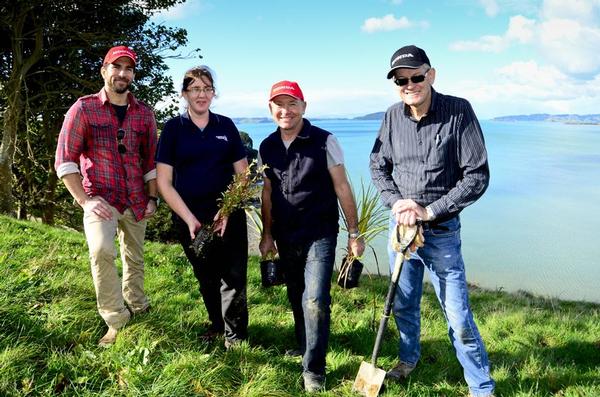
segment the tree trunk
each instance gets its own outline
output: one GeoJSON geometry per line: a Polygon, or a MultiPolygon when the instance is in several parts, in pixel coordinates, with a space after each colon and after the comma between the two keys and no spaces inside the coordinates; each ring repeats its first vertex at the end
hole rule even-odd
{"type": "MultiPolygon", "coordinates": [[[[52,157],[48,160],[47,165],[48,174],[46,187],[44,190],[44,196],[42,202],[42,219],[43,223],[52,225],[54,222],[54,218],[56,205],[55,201],[58,178],[54,166],[54,157],[52,157]]],[[[56,147],[56,138],[57,134],[56,131],[59,131],[62,123],[61,120],[47,120],[45,117],[43,125],[47,147],[56,147]]]]}
{"type": "Polygon", "coordinates": [[[20,96],[20,90],[21,82],[19,77],[15,78],[13,70],[13,74],[6,87],[7,97],[7,106],[4,113],[3,119],[4,123],[3,128],[2,142],[0,146],[0,213],[12,216],[14,216],[15,199],[12,193],[12,167],[15,150],[16,133],[19,125],[19,118],[22,113],[22,104],[20,96]]]}
{"type": "Polygon", "coordinates": [[[27,13],[22,13],[13,21],[11,34],[12,70],[4,88],[4,94],[7,99],[6,108],[4,114],[4,127],[0,149],[0,214],[14,215],[14,197],[12,191],[12,168],[19,125],[26,124],[19,121],[27,116],[23,113],[22,91],[24,80],[32,66],[40,60],[42,54],[43,42],[42,30],[39,26],[32,32],[28,32],[29,37],[24,36],[24,29],[27,13]],[[33,47],[28,57],[23,47],[27,39],[33,39],[33,47]]]}

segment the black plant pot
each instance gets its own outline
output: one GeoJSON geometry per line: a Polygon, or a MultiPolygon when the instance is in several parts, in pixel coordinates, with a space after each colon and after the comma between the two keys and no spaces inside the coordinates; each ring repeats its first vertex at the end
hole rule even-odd
{"type": "Polygon", "coordinates": [[[341,265],[340,275],[338,278],[338,285],[343,288],[348,289],[354,288],[358,287],[360,275],[361,275],[364,265],[358,259],[354,259],[351,263],[347,263],[347,257],[344,257],[342,261],[342,267],[341,265]]]}
{"type": "Polygon", "coordinates": [[[283,266],[279,259],[275,259],[271,260],[264,260],[260,262],[261,276],[262,287],[269,287],[282,284],[286,281],[285,280],[283,266]]]}

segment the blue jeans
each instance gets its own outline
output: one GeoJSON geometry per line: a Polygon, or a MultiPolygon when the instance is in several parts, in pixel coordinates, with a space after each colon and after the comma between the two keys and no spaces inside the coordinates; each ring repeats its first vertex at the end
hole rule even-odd
{"type": "Polygon", "coordinates": [[[335,250],[338,236],[333,235],[307,243],[277,241],[280,258],[284,265],[288,297],[293,311],[295,332],[297,342],[303,353],[303,365],[304,373],[311,376],[321,377],[325,375],[325,360],[327,351],[330,328],[331,280],[335,258],[335,250]]]}
{"type": "MultiPolygon", "coordinates": [[[[461,251],[460,224],[459,216],[434,225],[424,224],[425,245],[412,254],[410,260],[405,261],[400,276],[394,302],[393,311],[397,327],[400,333],[399,352],[400,361],[415,366],[420,357],[420,304],[423,288],[423,277],[425,267],[429,271],[429,275],[445,317],[447,321],[449,338],[455,349],[456,355],[464,370],[465,379],[473,396],[487,396],[493,392],[495,384],[491,377],[487,353],[470,309],[464,264],[461,251]]],[[[396,254],[388,243],[388,252],[390,260],[390,266],[393,270],[396,254]]],[[[390,222],[390,232],[394,230],[396,222],[392,215],[390,222]]]]}

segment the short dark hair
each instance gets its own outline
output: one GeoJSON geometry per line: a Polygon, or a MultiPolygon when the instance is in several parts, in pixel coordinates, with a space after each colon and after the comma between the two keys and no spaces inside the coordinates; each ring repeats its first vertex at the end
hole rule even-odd
{"type": "Polygon", "coordinates": [[[185,73],[182,86],[182,92],[187,90],[187,89],[194,81],[198,79],[202,80],[207,79],[210,83],[211,86],[215,89],[213,73],[206,65],[200,65],[202,66],[197,66],[190,69],[185,73]]]}

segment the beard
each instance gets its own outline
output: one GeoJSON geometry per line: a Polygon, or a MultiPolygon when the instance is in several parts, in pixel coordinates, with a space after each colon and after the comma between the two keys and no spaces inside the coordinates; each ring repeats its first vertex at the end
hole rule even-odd
{"type": "Polygon", "coordinates": [[[109,88],[113,91],[118,94],[122,94],[128,91],[132,85],[132,81],[130,81],[123,79],[116,79],[109,82],[109,88]],[[117,85],[118,82],[122,82],[127,83],[124,85],[117,85]]]}

